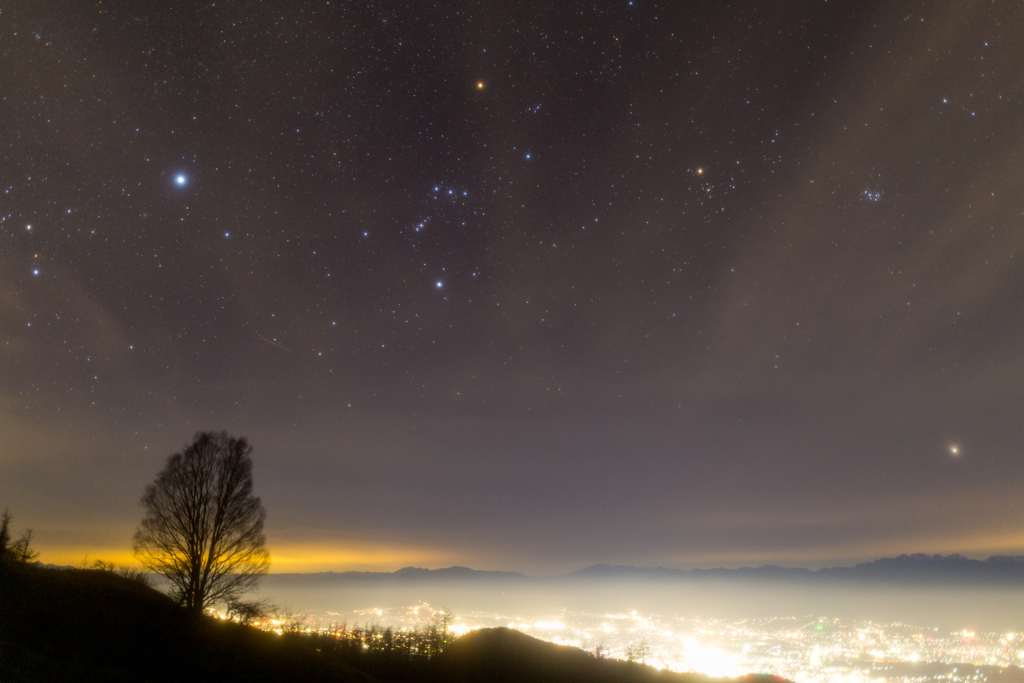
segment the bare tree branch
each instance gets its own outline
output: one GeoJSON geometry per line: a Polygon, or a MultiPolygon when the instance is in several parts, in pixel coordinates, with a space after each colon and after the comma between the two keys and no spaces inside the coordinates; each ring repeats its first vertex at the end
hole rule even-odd
{"type": "Polygon", "coordinates": [[[200,432],[183,451],[170,456],[164,469],[146,489],[141,501],[146,513],[134,538],[135,555],[147,568],[168,578],[173,586],[172,592],[181,605],[198,612],[216,603],[233,601],[252,588],[269,568],[269,554],[266,549],[263,528],[266,513],[259,499],[252,494],[252,449],[244,438],[236,439],[225,433],[200,432]]]}

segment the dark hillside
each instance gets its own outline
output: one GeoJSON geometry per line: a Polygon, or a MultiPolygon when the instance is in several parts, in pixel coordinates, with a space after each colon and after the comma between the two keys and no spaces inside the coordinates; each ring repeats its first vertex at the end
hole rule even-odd
{"type": "MultiPolygon", "coordinates": [[[[437,679],[454,683],[510,683],[514,682],[577,683],[707,683],[726,679],[715,679],[697,674],[683,674],[664,671],[641,664],[609,659],[599,659],[580,649],[548,643],[507,628],[475,630],[456,640],[437,661],[437,679]]],[[[746,677],[743,681],[780,681],[771,677],[746,677]]]]}
{"type": "Polygon", "coordinates": [[[476,630],[452,642],[444,653],[433,658],[411,656],[397,647],[400,636],[388,630],[344,635],[278,635],[204,616],[196,617],[154,589],[109,572],[95,570],[53,569],[19,563],[0,564],[0,683],[43,682],[164,683],[174,681],[260,682],[299,681],[306,683],[371,683],[375,680],[402,683],[544,682],[549,683],[706,683],[716,680],[700,675],[663,672],[641,664],[599,658],[576,648],[553,645],[505,628],[476,630]]]}
{"type": "Polygon", "coordinates": [[[180,681],[275,681],[290,680],[340,682],[371,680],[364,675],[316,650],[314,641],[298,636],[281,636],[206,617],[195,618],[158,591],[109,572],[84,570],[56,570],[21,564],[0,565],[0,679],[3,683],[57,681],[149,682],[180,681]]]}

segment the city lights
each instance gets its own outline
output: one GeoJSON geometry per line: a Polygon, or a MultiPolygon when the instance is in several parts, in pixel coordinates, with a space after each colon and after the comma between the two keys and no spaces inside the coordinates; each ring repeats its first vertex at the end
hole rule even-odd
{"type": "MultiPolygon", "coordinates": [[[[596,614],[566,611],[541,617],[484,612],[456,614],[448,629],[457,636],[476,629],[504,626],[545,641],[578,648],[606,657],[643,662],[656,668],[680,672],[696,672],[712,676],[734,677],[752,673],[773,674],[798,683],[970,683],[987,680],[1005,667],[1024,665],[1024,644],[1017,633],[986,633],[967,630],[949,633],[937,629],[899,623],[851,622],[825,617],[784,617],[724,620],[690,615],[656,615],[637,612],[596,614]]],[[[436,624],[437,610],[425,603],[399,608],[368,608],[344,614],[333,612],[308,616],[309,630],[328,630],[340,624],[375,624],[406,632],[436,624]]]]}

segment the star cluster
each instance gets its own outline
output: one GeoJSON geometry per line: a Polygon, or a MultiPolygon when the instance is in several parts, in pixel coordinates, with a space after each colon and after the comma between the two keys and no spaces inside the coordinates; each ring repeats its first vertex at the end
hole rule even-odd
{"type": "Polygon", "coordinates": [[[113,543],[134,524],[134,500],[165,455],[200,427],[247,433],[258,449],[257,479],[280,536],[311,528],[310,543],[362,535],[421,541],[504,568],[572,566],[589,561],[684,562],[691,558],[818,548],[822,557],[874,552],[890,540],[993,538],[992,548],[1024,548],[1010,530],[1023,472],[1015,446],[1020,428],[1024,221],[1021,8],[1009,2],[873,3],[540,3],[503,7],[464,3],[299,3],[251,8],[213,2],[194,10],[125,2],[4,7],[0,222],[0,497],[56,546],[113,543]],[[59,519],[89,519],[73,529],[59,519]]]}

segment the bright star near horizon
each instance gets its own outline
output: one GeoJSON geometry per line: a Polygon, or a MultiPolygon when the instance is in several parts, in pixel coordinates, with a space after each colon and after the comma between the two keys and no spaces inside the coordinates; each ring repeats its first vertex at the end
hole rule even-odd
{"type": "MultiPolygon", "coordinates": [[[[827,0],[806,17],[776,12],[684,12],[686,4],[628,1],[572,13],[526,11],[519,3],[412,3],[401,16],[365,2],[255,3],[215,18],[223,35],[195,32],[180,12],[140,22],[136,12],[81,12],[68,23],[31,0],[20,7],[17,49],[4,51],[5,167],[0,183],[0,357],[16,361],[0,375],[0,401],[25,419],[0,421],[4,443],[38,444],[47,457],[18,461],[26,491],[9,504],[21,531],[80,524],[79,534],[42,535],[41,562],[71,565],[143,516],[137,507],[107,516],[102,505],[135,502],[166,460],[198,428],[252,437],[255,491],[278,526],[268,541],[274,573],[459,565],[556,577],[601,563],[641,566],[841,565],[918,551],[1019,554],[1024,586],[1024,538],[1006,535],[1006,510],[1024,512],[1024,461],[1008,445],[1021,435],[1005,377],[1019,377],[1023,355],[1012,352],[1023,203],[1006,190],[1024,181],[1016,139],[1024,52],[1005,31],[1024,11],[952,12],[944,2],[878,3],[867,13],[827,0]],[[342,450],[358,441],[359,452],[388,453],[381,488],[416,514],[415,534],[463,540],[439,550],[414,542],[403,514],[366,514],[353,547],[343,541],[365,489],[342,450]],[[134,472],[82,493],[70,520],[59,482],[83,452],[95,468],[117,471],[128,452],[134,472]],[[844,520],[840,537],[795,519],[787,507],[750,505],[772,487],[814,492],[817,517],[844,520]],[[281,444],[287,442],[296,496],[274,496],[281,444]],[[898,514],[862,514],[865,490],[899,504],[898,514]],[[420,288],[439,272],[461,286],[439,298],[420,288]],[[317,514],[305,502],[334,496],[336,515],[317,514]],[[429,502],[464,491],[486,491],[451,506],[429,502]],[[721,520],[744,515],[743,531],[720,533],[721,520]],[[147,354],[121,354],[123,340],[135,335],[147,354]],[[54,433],[83,449],[54,449],[54,433]],[[959,437],[978,448],[965,460],[959,437]],[[536,144],[545,162],[526,165],[536,144]]],[[[628,618],[604,617],[612,650],[639,643],[628,618]]],[[[980,609],[948,614],[948,630],[985,627],[980,609]]],[[[946,628],[941,608],[920,616],[907,609],[901,620],[946,628]]],[[[666,642],[692,630],[691,618],[665,618],[666,642]]],[[[723,645],[730,666],[756,661],[723,645]]],[[[827,678],[795,667],[785,677],[827,678]]],[[[819,611],[792,604],[779,615],[819,611]]]]}

